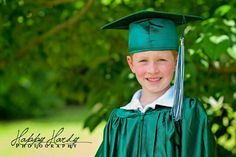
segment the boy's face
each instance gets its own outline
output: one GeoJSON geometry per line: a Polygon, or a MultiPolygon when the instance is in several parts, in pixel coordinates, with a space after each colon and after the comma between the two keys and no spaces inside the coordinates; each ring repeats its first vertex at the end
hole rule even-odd
{"type": "Polygon", "coordinates": [[[152,94],[157,94],[155,95],[160,96],[165,93],[165,92],[169,87],[173,77],[177,60],[177,52],[173,51],[146,51],[144,52],[136,53],[131,56],[127,56],[127,60],[130,68],[133,73],[135,74],[138,81],[142,87],[143,91],[144,92],[152,94]]]}

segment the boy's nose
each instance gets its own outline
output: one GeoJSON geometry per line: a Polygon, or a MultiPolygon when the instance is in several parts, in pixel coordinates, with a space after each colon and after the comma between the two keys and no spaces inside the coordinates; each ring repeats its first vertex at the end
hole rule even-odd
{"type": "Polygon", "coordinates": [[[149,73],[157,73],[159,70],[157,64],[154,62],[153,62],[149,64],[147,71],[149,73]]]}

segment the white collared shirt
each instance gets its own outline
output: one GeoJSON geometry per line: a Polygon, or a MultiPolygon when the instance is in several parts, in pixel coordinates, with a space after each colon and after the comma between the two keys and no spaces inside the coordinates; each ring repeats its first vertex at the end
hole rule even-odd
{"type": "Polygon", "coordinates": [[[149,108],[155,109],[156,104],[157,105],[169,107],[173,107],[174,97],[174,86],[171,86],[164,94],[155,100],[151,103],[146,105],[147,106],[143,107],[142,106],[139,99],[140,99],[141,93],[142,93],[142,89],[138,90],[133,96],[130,102],[126,105],[120,108],[127,110],[134,110],[139,109],[143,114],[149,108]]]}

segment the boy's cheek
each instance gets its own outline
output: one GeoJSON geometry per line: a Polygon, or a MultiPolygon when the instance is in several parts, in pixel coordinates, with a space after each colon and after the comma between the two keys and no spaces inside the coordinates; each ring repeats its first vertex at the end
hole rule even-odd
{"type": "Polygon", "coordinates": [[[163,67],[162,70],[163,73],[169,74],[173,73],[173,68],[169,67],[163,67]]]}
{"type": "Polygon", "coordinates": [[[161,65],[159,69],[164,73],[173,73],[175,70],[175,66],[173,65],[163,65],[162,67],[161,65]]]}
{"type": "Polygon", "coordinates": [[[138,68],[140,69],[136,69],[135,72],[137,76],[143,76],[145,73],[145,69],[143,68],[138,68]]]}

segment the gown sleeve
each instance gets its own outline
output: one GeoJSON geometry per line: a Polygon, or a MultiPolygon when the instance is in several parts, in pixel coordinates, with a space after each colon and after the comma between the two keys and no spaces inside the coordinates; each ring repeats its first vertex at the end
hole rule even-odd
{"type": "Polygon", "coordinates": [[[99,147],[98,151],[96,153],[95,157],[109,157],[113,155],[111,154],[115,153],[112,151],[115,149],[110,148],[115,146],[110,145],[111,141],[109,141],[113,138],[112,135],[114,133],[112,133],[113,124],[116,118],[116,110],[118,109],[114,109],[111,113],[109,117],[108,121],[104,129],[103,135],[103,139],[101,145],[99,147]]]}
{"type": "Polygon", "coordinates": [[[202,104],[199,100],[195,99],[192,99],[188,98],[190,99],[185,99],[184,108],[183,118],[182,123],[182,133],[181,156],[184,157],[215,157],[217,156],[216,149],[216,145],[214,137],[209,127],[207,115],[202,104]]]}

